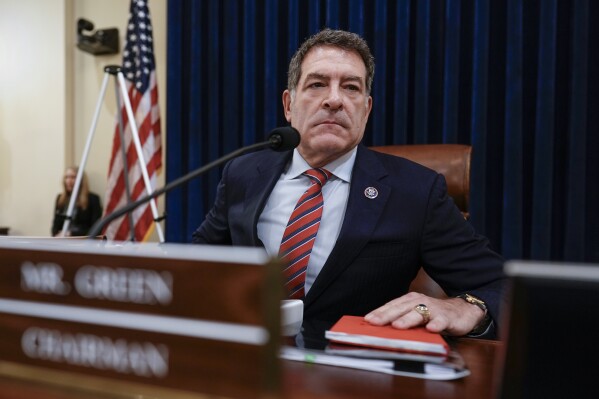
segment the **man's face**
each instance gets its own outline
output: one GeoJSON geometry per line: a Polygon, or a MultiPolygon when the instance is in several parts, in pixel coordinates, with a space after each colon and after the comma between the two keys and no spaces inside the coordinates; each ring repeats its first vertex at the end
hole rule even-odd
{"type": "Polygon", "coordinates": [[[301,65],[301,74],[294,96],[287,89],[283,94],[283,104],[287,121],[301,133],[301,140],[298,151],[313,167],[323,166],[351,150],[361,141],[372,105],[372,98],[366,94],[366,68],[362,59],[357,52],[348,51],[332,46],[320,46],[309,50],[301,65]]]}

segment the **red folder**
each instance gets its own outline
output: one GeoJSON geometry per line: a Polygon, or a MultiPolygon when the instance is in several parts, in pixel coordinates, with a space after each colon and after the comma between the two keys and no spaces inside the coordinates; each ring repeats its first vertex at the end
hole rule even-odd
{"type": "Polygon", "coordinates": [[[359,316],[346,316],[341,318],[331,329],[325,332],[325,337],[333,342],[393,350],[442,355],[447,355],[449,351],[449,346],[441,334],[428,331],[423,327],[408,329],[396,329],[390,325],[380,326],[373,325],[365,321],[363,317],[359,316]]]}

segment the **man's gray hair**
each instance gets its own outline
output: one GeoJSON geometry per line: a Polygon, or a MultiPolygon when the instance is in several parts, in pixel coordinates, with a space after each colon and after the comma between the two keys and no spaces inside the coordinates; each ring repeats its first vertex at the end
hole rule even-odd
{"type": "Polygon", "coordinates": [[[312,48],[320,46],[332,46],[341,48],[348,51],[355,51],[361,56],[366,68],[366,94],[370,95],[375,68],[374,59],[365,40],[357,34],[341,30],[332,30],[327,28],[308,38],[299,48],[293,56],[290,62],[288,70],[288,90],[293,93],[295,91],[301,75],[301,65],[306,55],[312,48]]]}

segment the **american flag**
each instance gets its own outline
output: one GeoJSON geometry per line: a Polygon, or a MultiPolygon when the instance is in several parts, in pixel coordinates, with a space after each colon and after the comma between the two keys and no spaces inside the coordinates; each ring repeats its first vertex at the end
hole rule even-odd
{"type": "MultiPolygon", "coordinates": [[[[131,0],[130,13],[127,30],[126,45],[124,49],[122,69],[139,136],[151,188],[150,191],[155,190],[157,174],[162,166],[162,158],[160,117],[151,24],[147,0],[131,0]]],[[[105,215],[109,214],[127,203],[126,187],[123,170],[123,161],[119,131],[119,123],[117,119],[109,168],[107,189],[105,197],[105,215]]],[[[132,202],[147,194],[146,187],[139,158],[135,147],[124,102],[121,98],[121,113],[123,122],[129,183],[132,202]]],[[[132,212],[135,241],[145,241],[153,230],[154,217],[150,204],[146,203],[132,212]]],[[[125,216],[114,221],[105,228],[104,233],[110,240],[128,240],[130,236],[129,218],[125,216]]]]}

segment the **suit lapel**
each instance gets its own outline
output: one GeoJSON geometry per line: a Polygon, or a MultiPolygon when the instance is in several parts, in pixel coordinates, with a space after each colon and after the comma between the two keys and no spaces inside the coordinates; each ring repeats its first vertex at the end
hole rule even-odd
{"type": "Polygon", "coordinates": [[[388,173],[373,152],[360,145],[358,151],[353,171],[347,208],[340,234],[336,243],[323,268],[305,298],[305,306],[309,306],[317,297],[321,295],[340,273],[342,273],[363,248],[370,238],[379,221],[382,212],[388,200],[391,188],[381,181],[388,173]],[[375,188],[378,193],[376,198],[369,198],[365,193],[366,188],[375,188]]]}
{"type": "Polygon", "coordinates": [[[262,245],[257,235],[257,226],[259,217],[266,204],[267,200],[275,185],[282,173],[292,154],[292,151],[280,153],[271,151],[269,156],[261,157],[259,161],[246,180],[244,200],[244,209],[247,216],[243,218],[245,224],[244,230],[250,232],[250,243],[255,246],[262,245]]]}

